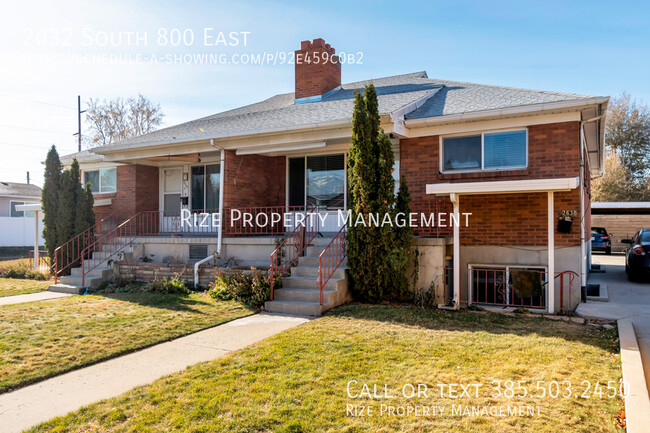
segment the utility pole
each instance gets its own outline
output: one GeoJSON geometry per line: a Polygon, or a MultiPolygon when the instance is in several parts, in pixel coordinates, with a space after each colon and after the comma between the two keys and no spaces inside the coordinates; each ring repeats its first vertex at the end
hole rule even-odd
{"type": "Polygon", "coordinates": [[[78,137],[78,151],[81,152],[81,140],[82,142],[81,135],[81,114],[87,111],[85,110],[81,111],[81,102],[80,95],[78,95],[78,132],[72,135],[77,135],[78,137]]]}

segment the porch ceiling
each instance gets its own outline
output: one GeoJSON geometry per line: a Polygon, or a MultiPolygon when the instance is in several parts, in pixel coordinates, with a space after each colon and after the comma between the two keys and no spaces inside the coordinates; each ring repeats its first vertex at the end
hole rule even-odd
{"type": "Polygon", "coordinates": [[[532,192],[568,191],[577,188],[579,184],[579,177],[570,177],[568,178],[542,179],[503,181],[471,182],[426,184],[426,194],[435,194],[439,195],[448,194],[470,194],[474,195],[481,194],[499,194],[532,192]]]}

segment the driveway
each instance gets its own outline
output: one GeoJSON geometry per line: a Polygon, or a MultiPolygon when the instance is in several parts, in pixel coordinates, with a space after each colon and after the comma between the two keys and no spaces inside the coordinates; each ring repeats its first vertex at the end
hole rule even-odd
{"type": "Polygon", "coordinates": [[[599,264],[605,269],[607,273],[591,273],[588,280],[589,283],[602,283],[607,284],[609,298],[609,302],[589,302],[579,305],[578,313],[585,318],[596,318],[616,320],[626,318],[631,319],[638,340],[645,371],[646,381],[650,384],[650,282],[629,282],[625,270],[625,257],[621,254],[613,254],[609,256],[602,254],[593,254],[592,259],[593,264],[599,264]]]}

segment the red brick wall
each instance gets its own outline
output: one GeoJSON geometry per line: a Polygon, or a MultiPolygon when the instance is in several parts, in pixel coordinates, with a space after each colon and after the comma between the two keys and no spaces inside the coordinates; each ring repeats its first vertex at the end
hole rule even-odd
{"type": "Polygon", "coordinates": [[[149,210],[159,210],[159,174],[157,167],[138,165],[122,165],[117,167],[117,181],[115,193],[97,194],[94,196],[96,200],[108,198],[112,199],[112,204],[108,206],[101,206],[95,207],[96,219],[100,219],[112,214],[119,219],[129,218],[139,212],[149,210]]]}
{"type": "Polygon", "coordinates": [[[237,156],[234,151],[226,151],[225,158],[225,168],[224,207],[233,208],[275,206],[285,206],[286,158],[282,156],[274,157],[259,155],[245,155],[237,156]]]}
{"type": "MultiPolygon", "coordinates": [[[[431,136],[400,140],[400,173],[405,175],[413,199],[430,199],[425,190],[426,184],[443,183],[571,177],[580,175],[579,152],[579,122],[567,122],[551,124],[530,126],[528,130],[529,138],[529,156],[527,169],[510,171],[446,174],[439,173],[439,136],[431,136]]],[[[547,245],[547,195],[543,193],[530,194],[461,195],[460,212],[471,212],[468,228],[462,227],[460,231],[462,245],[510,245],[543,246],[547,245]]],[[[556,233],[555,241],[557,246],[580,245],[580,191],[577,189],[569,192],[555,193],[555,210],[578,210],[578,216],[574,219],[571,234],[556,233]]]]}
{"type": "Polygon", "coordinates": [[[301,42],[301,49],[295,52],[295,99],[312,96],[321,95],[341,85],[341,65],[334,49],[322,39],[318,38],[312,42],[308,41],[301,42]]]}

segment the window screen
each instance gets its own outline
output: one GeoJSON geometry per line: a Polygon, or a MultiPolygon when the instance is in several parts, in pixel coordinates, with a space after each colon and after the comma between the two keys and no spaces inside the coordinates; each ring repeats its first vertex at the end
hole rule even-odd
{"type": "Polygon", "coordinates": [[[443,142],[444,166],[444,170],[468,170],[481,168],[481,135],[475,136],[459,137],[449,138],[445,138],[443,142]]]}
{"type": "Polygon", "coordinates": [[[526,130],[519,130],[517,131],[512,131],[492,133],[484,133],[484,168],[489,169],[515,167],[526,167],[526,130]]]}

